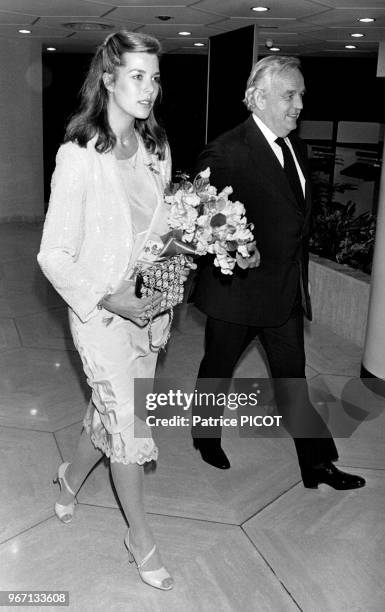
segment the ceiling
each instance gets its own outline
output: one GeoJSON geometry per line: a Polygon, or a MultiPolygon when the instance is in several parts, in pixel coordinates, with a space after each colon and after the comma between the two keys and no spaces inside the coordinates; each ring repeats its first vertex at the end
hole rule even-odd
{"type": "Polygon", "coordinates": [[[280,49],[281,54],[324,56],[376,56],[379,41],[385,41],[385,0],[171,0],[0,0],[0,38],[33,38],[41,41],[44,50],[49,46],[55,47],[58,52],[92,52],[109,32],[122,28],[154,34],[161,40],[164,51],[168,53],[207,53],[209,37],[253,24],[258,26],[259,54],[274,53],[265,46],[267,41],[280,49]],[[251,7],[262,5],[270,9],[264,12],[253,12],[251,7]],[[371,23],[360,23],[358,18],[369,17],[376,19],[371,23]],[[352,32],[365,34],[360,38],[351,38],[352,32]],[[345,44],[356,44],[356,49],[346,50],[345,44]],[[28,29],[32,34],[20,34],[19,29],[28,29]],[[180,30],[190,32],[188,36],[179,35],[180,30]],[[78,31],[81,23],[86,24],[84,30],[78,31]],[[194,46],[201,42],[205,46],[194,46]]]}

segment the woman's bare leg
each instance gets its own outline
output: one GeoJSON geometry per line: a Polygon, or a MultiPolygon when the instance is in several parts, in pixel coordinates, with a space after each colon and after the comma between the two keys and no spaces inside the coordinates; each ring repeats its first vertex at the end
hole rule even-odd
{"type": "MultiPolygon", "coordinates": [[[[143,466],[136,464],[125,464],[117,462],[111,462],[111,471],[114,484],[125,515],[130,528],[130,546],[138,564],[148,554],[154,545],[154,539],[150,528],[147,522],[144,506],[143,481],[143,466]]],[[[147,571],[158,569],[163,565],[158,551],[153,555],[143,569],[147,571]]],[[[165,587],[169,583],[165,581],[165,587]]]]}
{"type": "MultiPolygon", "coordinates": [[[[76,493],[80,488],[89,473],[96,464],[103,457],[103,453],[92,444],[90,437],[83,428],[79,438],[78,445],[73,458],[65,473],[65,477],[72,490],[76,493]]],[[[66,505],[73,501],[73,497],[64,486],[57,501],[59,504],[66,505]]]]}

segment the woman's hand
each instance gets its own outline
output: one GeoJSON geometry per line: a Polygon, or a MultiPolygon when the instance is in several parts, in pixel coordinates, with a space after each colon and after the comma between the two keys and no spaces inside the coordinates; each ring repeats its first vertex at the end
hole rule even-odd
{"type": "MultiPolygon", "coordinates": [[[[135,294],[135,282],[124,280],[115,293],[105,296],[100,303],[104,309],[132,321],[139,326],[143,327],[148,323],[149,319],[164,311],[165,305],[165,296],[160,292],[156,291],[152,297],[144,298],[138,298],[135,294]]],[[[185,265],[181,272],[181,281],[185,284],[191,270],[197,267],[189,257],[185,265]]]]}
{"type": "Polygon", "coordinates": [[[115,293],[105,296],[100,303],[103,308],[122,317],[130,320],[139,326],[144,327],[148,322],[151,315],[154,316],[160,312],[160,307],[162,299],[162,293],[156,292],[152,297],[146,298],[138,298],[135,294],[135,283],[131,281],[123,281],[115,293]]]}

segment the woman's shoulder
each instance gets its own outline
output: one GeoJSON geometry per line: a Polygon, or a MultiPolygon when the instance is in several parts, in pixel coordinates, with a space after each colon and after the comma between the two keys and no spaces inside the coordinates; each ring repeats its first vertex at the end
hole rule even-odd
{"type": "Polygon", "coordinates": [[[160,154],[156,152],[149,153],[149,157],[151,161],[151,165],[163,171],[170,166],[171,162],[171,152],[168,143],[165,143],[163,152],[160,154]]]}
{"type": "Polygon", "coordinates": [[[85,164],[92,154],[96,153],[95,152],[94,144],[89,141],[86,146],[80,146],[77,142],[73,141],[67,141],[60,145],[57,153],[56,160],[57,163],[64,162],[78,164],[85,164]]]}
{"type": "Polygon", "coordinates": [[[167,162],[169,162],[171,158],[171,150],[168,142],[165,143],[164,156],[164,160],[167,162]]]}
{"type": "Polygon", "coordinates": [[[86,148],[81,146],[74,141],[69,141],[62,143],[59,147],[57,154],[58,158],[67,157],[73,157],[80,158],[84,157],[86,152],[86,148]]]}
{"type": "Polygon", "coordinates": [[[161,156],[160,157],[158,153],[153,154],[153,156],[157,158],[159,161],[159,163],[165,166],[169,165],[171,162],[171,150],[168,142],[166,141],[164,144],[164,148],[161,156]]]}
{"type": "Polygon", "coordinates": [[[163,158],[161,161],[157,155],[155,156],[157,160],[158,166],[164,182],[166,185],[171,179],[171,169],[172,165],[171,152],[168,142],[166,142],[164,152],[163,158]]]}
{"type": "Polygon", "coordinates": [[[141,150],[143,159],[145,164],[156,167],[163,165],[170,160],[171,156],[170,148],[167,142],[165,145],[163,159],[161,159],[157,151],[150,151],[147,147],[145,142],[141,135],[137,132],[137,137],[140,150],[141,150]]]}

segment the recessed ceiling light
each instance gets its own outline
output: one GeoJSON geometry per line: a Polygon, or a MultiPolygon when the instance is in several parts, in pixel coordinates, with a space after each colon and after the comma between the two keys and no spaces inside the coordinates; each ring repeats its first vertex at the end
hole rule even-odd
{"type": "Polygon", "coordinates": [[[270,51],[276,52],[282,50],[278,47],[272,47],[271,46],[270,51]]]}
{"type": "Polygon", "coordinates": [[[345,48],[348,49],[355,49],[357,48],[356,45],[345,45],[345,48]]]}
{"type": "Polygon", "coordinates": [[[351,37],[360,38],[366,36],[362,33],[353,33],[352,32],[351,37]]]}
{"type": "Polygon", "coordinates": [[[56,51],[56,48],[54,47],[47,47],[47,51],[56,51]]]}
{"type": "Polygon", "coordinates": [[[257,7],[253,7],[250,9],[256,12],[264,12],[270,10],[268,7],[260,6],[255,6],[257,7]]]}
{"type": "Polygon", "coordinates": [[[31,34],[31,31],[26,29],[21,29],[17,31],[20,33],[25,34],[31,34]]]}
{"type": "Polygon", "coordinates": [[[205,46],[204,43],[198,42],[197,42],[193,44],[195,45],[193,46],[201,47],[205,46]]]}
{"type": "Polygon", "coordinates": [[[365,23],[370,23],[375,21],[375,18],[372,18],[369,17],[365,18],[359,18],[358,21],[365,23]]]}
{"type": "Polygon", "coordinates": [[[191,32],[185,31],[181,31],[177,33],[182,36],[187,36],[191,35],[191,32]]]}

